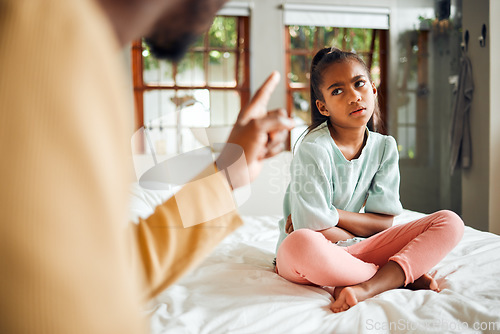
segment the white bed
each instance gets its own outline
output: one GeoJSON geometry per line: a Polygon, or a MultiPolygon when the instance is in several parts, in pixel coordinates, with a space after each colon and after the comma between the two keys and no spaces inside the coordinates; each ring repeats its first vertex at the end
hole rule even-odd
{"type": "MultiPolygon", "coordinates": [[[[500,236],[466,227],[463,239],[456,248],[431,271],[442,289],[440,293],[399,289],[388,291],[358,304],[345,312],[337,314],[332,313],[329,308],[332,298],[328,292],[318,287],[293,284],[275,274],[272,263],[278,232],[277,223],[280,215],[243,216],[245,224],[222,242],[206,259],[201,265],[152,300],[145,311],[150,318],[151,333],[344,333],[500,333],[500,236]]],[[[167,196],[168,192],[143,191],[135,185],[132,207],[132,215],[147,215],[156,203],[167,196]]],[[[395,223],[403,223],[422,217],[421,213],[407,211],[397,217],[395,223]]]]}

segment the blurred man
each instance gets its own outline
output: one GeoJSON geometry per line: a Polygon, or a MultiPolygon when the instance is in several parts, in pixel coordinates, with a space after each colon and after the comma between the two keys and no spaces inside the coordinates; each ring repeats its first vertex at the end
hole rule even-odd
{"type": "Polygon", "coordinates": [[[271,75],[240,115],[228,140],[228,147],[240,147],[239,153],[225,149],[219,159],[194,181],[188,184],[173,198],[158,207],[150,217],[135,224],[127,224],[128,187],[131,173],[128,159],[132,120],[126,91],[122,90],[125,77],[117,60],[118,50],[133,39],[146,36],[157,56],[180,59],[194,37],[208,29],[215,14],[225,0],[0,0],[0,150],[1,154],[0,233],[0,333],[147,333],[146,320],[141,313],[144,302],[162,290],[199,262],[223,238],[241,224],[232,199],[231,189],[248,183],[257,176],[264,158],[275,155],[283,149],[284,134],[294,125],[283,110],[267,112],[266,105],[279,78],[277,74],[271,75]]]}

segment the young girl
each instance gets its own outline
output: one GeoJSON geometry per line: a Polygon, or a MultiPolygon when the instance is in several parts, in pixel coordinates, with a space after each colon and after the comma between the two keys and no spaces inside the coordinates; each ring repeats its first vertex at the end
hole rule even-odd
{"type": "Polygon", "coordinates": [[[291,167],[292,178],[284,198],[284,218],[280,222],[280,237],[277,247],[276,270],[279,275],[294,283],[335,287],[334,294],[335,302],[330,306],[333,312],[345,311],[359,302],[387,290],[404,286],[439,291],[437,283],[427,272],[449,253],[463,236],[463,221],[451,211],[440,211],[410,223],[392,226],[394,216],[400,214],[398,153],[395,138],[368,131],[367,124],[371,119],[376,126],[378,116],[377,91],[365,64],[356,54],[335,49],[325,48],[317,53],[313,59],[311,71],[311,96],[312,124],[294,156],[291,167]]]}

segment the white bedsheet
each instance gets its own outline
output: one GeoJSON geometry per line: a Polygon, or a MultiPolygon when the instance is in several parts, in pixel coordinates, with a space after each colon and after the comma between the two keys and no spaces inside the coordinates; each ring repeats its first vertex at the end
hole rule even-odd
{"type": "MultiPolygon", "coordinates": [[[[500,236],[466,227],[464,237],[457,247],[431,271],[443,292],[413,291],[402,289],[391,290],[360,303],[343,313],[335,314],[330,311],[331,295],[319,287],[298,285],[289,282],[274,273],[272,263],[275,245],[278,235],[277,216],[252,217],[244,216],[245,225],[226,238],[200,266],[151,301],[147,313],[150,318],[151,333],[370,333],[500,333],[500,236]]],[[[407,211],[397,218],[397,223],[407,222],[423,215],[418,213],[407,211]]]]}

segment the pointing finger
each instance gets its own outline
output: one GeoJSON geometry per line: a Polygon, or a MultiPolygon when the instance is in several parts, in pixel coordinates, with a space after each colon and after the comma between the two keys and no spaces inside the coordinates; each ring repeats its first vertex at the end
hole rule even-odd
{"type": "Polygon", "coordinates": [[[262,117],[266,111],[267,105],[270,99],[271,94],[275,89],[280,80],[280,73],[274,70],[258,90],[251,100],[248,106],[241,112],[239,116],[239,120],[244,123],[248,122],[251,118],[262,117]]]}

